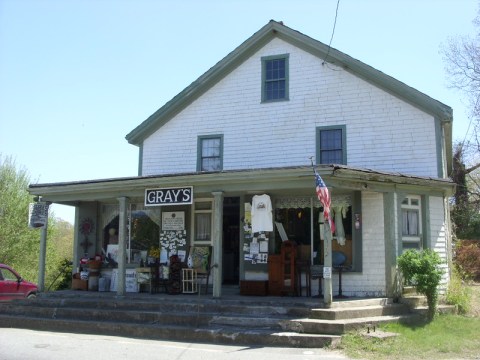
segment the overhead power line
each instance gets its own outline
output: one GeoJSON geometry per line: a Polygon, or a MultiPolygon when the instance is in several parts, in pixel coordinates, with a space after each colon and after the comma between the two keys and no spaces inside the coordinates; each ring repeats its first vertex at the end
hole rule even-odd
{"type": "Polygon", "coordinates": [[[323,63],[323,65],[328,57],[331,47],[331,43],[332,43],[335,31],[338,14],[338,12],[340,0],[337,0],[337,4],[336,9],[334,23],[330,40],[328,47],[327,53],[324,59],[323,63]]]}

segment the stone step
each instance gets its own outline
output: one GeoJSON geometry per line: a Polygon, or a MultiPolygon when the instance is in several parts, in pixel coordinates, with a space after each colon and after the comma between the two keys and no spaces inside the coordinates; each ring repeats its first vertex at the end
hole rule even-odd
{"type": "Polygon", "coordinates": [[[88,293],[81,294],[69,292],[63,296],[55,295],[47,296],[43,294],[34,300],[23,300],[0,304],[0,327],[8,326],[43,330],[108,334],[182,341],[191,341],[216,343],[295,347],[295,346],[312,347],[334,346],[345,332],[374,324],[390,321],[399,321],[407,317],[404,313],[407,307],[402,304],[394,304],[391,299],[344,299],[334,302],[330,308],[322,308],[319,299],[283,297],[258,298],[244,297],[230,297],[219,299],[197,296],[136,294],[132,296],[117,297],[112,294],[88,293]]]}
{"type": "Polygon", "coordinates": [[[406,315],[394,315],[378,316],[358,318],[351,319],[331,320],[313,319],[309,318],[290,320],[281,322],[282,328],[285,331],[295,331],[301,333],[321,334],[338,335],[342,335],[348,332],[364,328],[376,326],[380,324],[395,322],[400,322],[411,323],[418,320],[419,315],[413,314],[408,314],[406,315]]]}
{"type": "Polygon", "coordinates": [[[72,332],[76,333],[95,334],[164,340],[184,341],[206,343],[257,346],[301,347],[308,348],[335,347],[341,340],[341,336],[317,334],[302,334],[294,332],[282,331],[274,332],[270,330],[215,326],[211,327],[197,327],[199,328],[181,326],[152,324],[139,326],[133,323],[123,323],[108,321],[87,321],[68,319],[54,319],[36,318],[24,316],[20,317],[0,314],[0,327],[9,327],[22,328],[45,331],[72,332]]]}
{"type": "Polygon", "coordinates": [[[356,299],[351,299],[345,298],[347,299],[337,300],[332,302],[330,308],[347,308],[364,307],[369,306],[388,305],[393,303],[393,300],[390,298],[376,298],[360,299],[354,298],[356,299]]]}
{"type": "Polygon", "coordinates": [[[373,305],[363,306],[330,308],[326,309],[312,309],[311,315],[310,317],[315,319],[332,320],[336,320],[360,318],[390,315],[402,315],[407,314],[411,311],[408,306],[404,304],[392,303],[385,305],[373,305]]]}
{"type": "MultiPolygon", "coordinates": [[[[441,304],[437,305],[437,313],[442,314],[455,314],[457,311],[455,305],[450,305],[441,304]]],[[[424,316],[426,316],[428,312],[428,306],[418,306],[418,307],[411,309],[412,313],[418,314],[424,316]]]]}
{"type": "Polygon", "coordinates": [[[155,301],[135,301],[99,299],[46,299],[38,300],[22,300],[18,302],[19,305],[28,307],[30,306],[52,308],[68,308],[95,309],[136,310],[141,309],[145,311],[151,311],[175,313],[204,313],[249,315],[292,316],[296,317],[303,316],[309,316],[311,312],[310,306],[303,304],[290,304],[286,305],[271,303],[258,304],[252,305],[252,302],[246,303],[242,301],[199,300],[195,301],[180,301],[170,300],[166,301],[162,299],[155,301]]]}
{"type": "Polygon", "coordinates": [[[255,316],[225,316],[212,314],[196,313],[155,312],[149,311],[131,310],[127,311],[121,310],[95,309],[35,307],[30,306],[26,312],[24,307],[13,306],[11,307],[4,307],[2,313],[18,316],[22,316],[27,313],[29,317],[52,319],[71,319],[89,321],[112,321],[122,323],[147,324],[164,324],[195,327],[214,325],[233,325],[237,327],[273,329],[280,329],[279,321],[287,319],[285,317],[255,316]]]}
{"type": "Polygon", "coordinates": [[[412,309],[425,306],[427,305],[427,301],[425,296],[421,295],[417,295],[411,294],[411,295],[400,297],[399,302],[406,305],[412,309]]]}

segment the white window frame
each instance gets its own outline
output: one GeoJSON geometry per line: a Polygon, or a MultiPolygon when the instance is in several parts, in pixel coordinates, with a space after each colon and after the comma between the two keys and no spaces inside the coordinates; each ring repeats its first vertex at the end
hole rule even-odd
{"type": "Polygon", "coordinates": [[[212,244],[213,230],[213,212],[214,202],[212,198],[200,198],[194,199],[193,208],[193,214],[191,222],[192,222],[192,244],[210,245],[212,244]],[[195,223],[197,214],[210,214],[210,240],[197,240],[196,228],[195,223]],[[209,203],[208,209],[197,209],[196,205],[200,203],[209,203]]]}
{"type": "Polygon", "coordinates": [[[401,209],[401,218],[400,222],[402,227],[402,243],[418,243],[418,249],[422,249],[422,207],[421,196],[417,195],[408,195],[402,200],[401,209]],[[418,215],[418,236],[404,235],[403,232],[403,225],[404,211],[415,211],[418,215]]]}

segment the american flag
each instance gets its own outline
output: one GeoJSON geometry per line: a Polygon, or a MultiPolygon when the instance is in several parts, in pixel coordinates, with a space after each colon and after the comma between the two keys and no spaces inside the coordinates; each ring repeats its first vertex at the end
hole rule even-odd
{"type": "Polygon", "coordinates": [[[324,209],[324,219],[329,222],[330,228],[332,233],[335,232],[335,225],[330,215],[330,210],[331,200],[328,189],[323,180],[314,168],[316,186],[316,190],[317,196],[319,200],[322,204],[324,209]]]}

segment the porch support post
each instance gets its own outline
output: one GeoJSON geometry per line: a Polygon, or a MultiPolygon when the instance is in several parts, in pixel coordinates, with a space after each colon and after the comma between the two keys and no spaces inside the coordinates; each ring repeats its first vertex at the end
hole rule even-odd
{"type": "Polygon", "coordinates": [[[221,297],[222,273],[222,261],[223,245],[222,241],[223,219],[223,191],[212,192],[214,199],[213,229],[213,261],[212,263],[214,267],[213,270],[213,297],[217,298],[221,297]]]}
{"type": "Polygon", "coordinates": [[[399,282],[398,275],[396,269],[396,264],[397,250],[399,239],[399,214],[398,192],[390,192],[384,194],[383,198],[384,212],[385,261],[385,289],[387,297],[396,297],[401,295],[401,285],[399,282]]]}
{"type": "Polygon", "coordinates": [[[45,211],[46,215],[45,224],[40,231],[40,238],[39,261],[38,288],[39,292],[45,292],[45,279],[46,257],[46,247],[48,227],[48,213],[50,202],[45,202],[45,211]]]}
{"type": "Polygon", "coordinates": [[[127,226],[127,207],[128,197],[120,197],[117,199],[119,202],[119,217],[118,252],[118,271],[117,296],[124,296],[126,292],[126,256],[127,226]]]}
{"type": "Polygon", "coordinates": [[[332,264],[332,234],[330,226],[327,220],[324,223],[324,269],[329,267],[330,271],[328,272],[324,272],[324,303],[326,307],[330,307],[333,301],[332,280],[333,271],[332,264]]]}
{"type": "Polygon", "coordinates": [[[79,272],[78,264],[80,264],[80,260],[82,256],[79,249],[80,245],[79,229],[80,227],[80,214],[79,207],[78,203],[75,207],[74,233],[73,246],[73,262],[74,266],[72,268],[72,275],[75,273],[79,272]]]}

